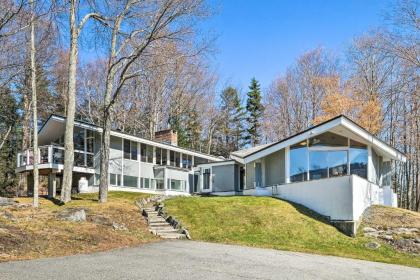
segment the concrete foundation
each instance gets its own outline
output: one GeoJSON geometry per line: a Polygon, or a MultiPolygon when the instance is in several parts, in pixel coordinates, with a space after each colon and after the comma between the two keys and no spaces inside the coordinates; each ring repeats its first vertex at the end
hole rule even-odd
{"type": "Polygon", "coordinates": [[[330,223],[340,231],[345,234],[352,237],[355,237],[357,233],[358,226],[360,225],[360,221],[345,221],[335,220],[331,220],[330,223]]]}

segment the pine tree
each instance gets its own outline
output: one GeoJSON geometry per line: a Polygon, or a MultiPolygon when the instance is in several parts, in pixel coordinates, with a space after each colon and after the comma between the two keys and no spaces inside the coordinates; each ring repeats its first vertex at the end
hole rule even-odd
{"type": "Polygon", "coordinates": [[[254,146],[260,143],[260,130],[259,132],[261,118],[263,113],[264,108],[261,102],[262,96],[261,98],[261,93],[260,86],[257,80],[253,78],[249,87],[249,91],[247,95],[248,96],[246,108],[247,112],[247,125],[248,123],[247,131],[247,135],[246,139],[251,146],[254,146]]]}
{"type": "Polygon", "coordinates": [[[237,89],[230,86],[221,91],[221,112],[220,121],[217,134],[218,134],[218,149],[217,153],[225,157],[229,157],[229,153],[243,148],[245,141],[245,131],[244,126],[245,112],[243,107],[242,107],[237,89]]]}

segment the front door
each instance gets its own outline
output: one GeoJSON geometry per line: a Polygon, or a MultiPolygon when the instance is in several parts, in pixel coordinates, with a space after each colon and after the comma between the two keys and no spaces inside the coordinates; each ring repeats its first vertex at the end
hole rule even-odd
{"type": "Polygon", "coordinates": [[[256,187],[262,187],[262,173],[261,162],[256,162],[255,165],[255,179],[256,187]]]}
{"type": "Polygon", "coordinates": [[[240,176],[239,185],[239,189],[242,190],[244,189],[245,173],[245,169],[242,167],[240,167],[240,176]]]}

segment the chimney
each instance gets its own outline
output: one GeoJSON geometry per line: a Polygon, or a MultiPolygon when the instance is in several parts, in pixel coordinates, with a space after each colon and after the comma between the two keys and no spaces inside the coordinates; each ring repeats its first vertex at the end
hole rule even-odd
{"type": "Polygon", "coordinates": [[[163,130],[155,132],[155,141],[163,143],[172,145],[177,146],[178,143],[177,138],[177,133],[175,130],[169,129],[165,129],[167,130],[163,130]]]}

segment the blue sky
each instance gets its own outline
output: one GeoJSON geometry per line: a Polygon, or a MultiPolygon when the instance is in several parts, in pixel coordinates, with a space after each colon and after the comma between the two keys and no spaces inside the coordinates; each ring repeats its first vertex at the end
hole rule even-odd
{"type": "Polygon", "coordinates": [[[219,77],[219,89],[228,83],[246,91],[251,78],[255,76],[260,82],[263,89],[268,87],[273,80],[281,74],[304,52],[320,46],[330,50],[337,55],[342,55],[354,37],[365,33],[381,24],[384,10],[390,3],[386,0],[381,1],[373,0],[324,0],[312,1],[295,0],[289,1],[281,0],[240,0],[215,0],[210,2],[217,8],[217,14],[208,20],[204,26],[218,35],[215,46],[217,50],[210,60],[219,77]]]}

